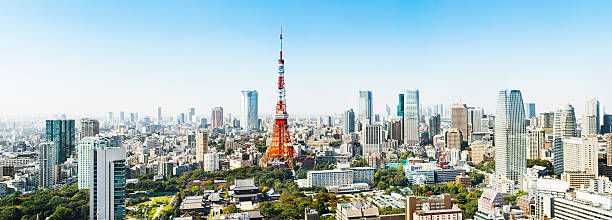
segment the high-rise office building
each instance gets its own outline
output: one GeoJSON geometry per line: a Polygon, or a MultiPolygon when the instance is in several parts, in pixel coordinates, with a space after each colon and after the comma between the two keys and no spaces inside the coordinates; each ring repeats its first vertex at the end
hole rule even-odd
{"type": "Polygon", "coordinates": [[[537,129],[532,129],[527,131],[528,143],[527,155],[526,158],[529,159],[541,159],[542,157],[542,151],[545,147],[546,137],[545,132],[543,128],[535,128],[537,129]]]}
{"type": "Polygon", "coordinates": [[[593,115],[586,115],[582,118],[582,122],[581,126],[582,130],[581,129],[581,134],[586,135],[594,135],[599,133],[598,125],[597,121],[597,117],[593,115]]]}
{"type": "Polygon", "coordinates": [[[584,137],[571,137],[563,139],[563,149],[564,159],[563,164],[564,168],[564,172],[584,172],[594,174],[598,177],[598,141],[596,136],[591,135],[584,137]]]}
{"type": "Polygon", "coordinates": [[[163,121],[162,113],[162,109],[163,108],[159,107],[157,109],[157,121],[159,122],[163,121]]]}
{"type": "Polygon", "coordinates": [[[553,128],[554,122],[554,113],[550,112],[545,112],[547,113],[538,113],[538,127],[545,128],[553,128]]]}
{"type": "Polygon", "coordinates": [[[448,128],[450,129],[446,130],[445,137],[445,144],[447,148],[453,148],[461,150],[462,144],[462,137],[463,135],[459,129],[455,128],[448,128]]]}
{"type": "Polygon", "coordinates": [[[436,115],[431,116],[428,121],[429,123],[428,122],[429,135],[430,139],[437,135],[441,133],[441,124],[440,115],[438,114],[434,114],[436,115]]]}
{"type": "Polygon", "coordinates": [[[607,133],[609,134],[604,135],[604,137],[606,141],[606,165],[608,166],[612,166],[612,133],[607,133]]]}
{"type": "Polygon", "coordinates": [[[467,121],[471,126],[471,132],[482,132],[482,122],[481,122],[483,115],[484,112],[482,108],[478,107],[471,107],[469,108],[468,109],[467,116],[467,121]]]}
{"type": "Polygon", "coordinates": [[[136,122],[136,113],[131,113],[129,114],[130,116],[130,122],[136,122]]]}
{"type": "Polygon", "coordinates": [[[90,196],[89,195],[90,220],[101,219],[125,219],[126,182],[125,177],[126,166],[125,168],[126,148],[118,147],[120,148],[104,148],[92,149],[90,157],[91,164],[90,166],[92,171],[90,174],[91,184],[89,188],[90,196]]]}
{"type": "Polygon", "coordinates": [[[403,117],[404,115],[404,94],[399,94],[399,103],[397,107],[397,116],[399,117],[403,117]]]}
{"type": "Polygon", "coordinates": [[[196,117],[195,113],[196,115],[195,111],[195,108],[190,108],[188,114],[188,122],[190,123],[195,122],[196,119],[195,115],[196,117]]]}
{"type": "Polygon", "coordinates": [[[258,93],[255,89],[251,91],[242,91],[241,104],[241,121],[240,119],[242,129],[249,131],[254,130],[259,130],[258,109],[258,93]]]}
{"type": "Polygon", "coordinates": [[[603,125],[601,126],[600,133],[604,134],[608,133],[612,133],[612,115],[608,114],[604,114],[603,117],[603,125]]]}
{"type": "Polygon", "coordinates": [[[536,117],[536,108],[535,103],[528,103],[527,106],[527,117],[530,118],[536,117]]]}
{"type": "Polygon", "coordinates": [[[564,172],[564,164],[563,139],[577,136],[576,135],[576,122],[574,108],[570,104],[559,107],[554,114],[553,135],[553,165],[555,174],[560,175],[564,172]]]}
{"type": "Polygon", "coordinates": [[[343,116],[344,128],[344,132],[345,134],[349,134],[355,132],[355,115],[353,109],[348,109],[350,110],[345,111],[343,116]]]}
{"type": "Polygon", "coordinates": [[[95,136],[100,133],[99,132],[99,124],[98,120],[87,118],[82,118],[84,119],[80,119],[80,131],[79,129],[80,134],[80,138],[95,136]]]}
{"type": "Polygon", "coordinates": [[[404,143],[408,145],[420,145],[420,134],[419,129],[420,117],[420,107],[419,90],[406,90],[404,97],[404,143]]]}
{"type": "Polygon", "coordinates": [[[180,124],[184,124],[185,122],[185,113],[180,113],[178,116],[178,123],[180,124]]]}
{"type": "Polygon", "coordinates": [[[211,120],[212,120],[211,124],[213,129],[222,129],[223,127],[223,108],[221,107],[215,107],[212,111],[211,120]]]}
{"type": "Polygon", "coordinates": [[[390,120],[389,137],[390,139],[398,141],[398,143],[401,143],[403,140],[403,128],[402,130],[403,124],[403,120],[400,118],[394,118],[390,120]]]}
{"type": "Polygon", "coordinates": [[[85,137],[79,141],[78,146],[78,175],[77,173],[78,181],[78,189],[88,189],[91,185],[91,175],[92,171],[91,166],[91,152],[93,149],[119,147],[119,146],[114,139],[107,137],[102,137],[88,136],[90,137],[85,137]]]}
{"type": "Polygon", "coordinates": [[[451,109],[451,127],[453,128],[457,128],[463,135],[463,140],[461,141],[467,141],[468,135],[468,130],[467,113],[468,115],[467,107],[463,104],[454,104],[451,109]]]}
{"type": "Polygon", "coordinates": [[[124,122],[125,120],[125,115],[124,111],[120,111],[120,122],[124,122]]]}
{"type": "Polygon", "coordinates": [[[43,142],[38,147],[38,158],[39,164],[38,168],[37,183],[38,187],[44,189],[50,188],[52,186],[56,183],[55,176],[56,160],[56,152],[55,147],[56,147],[55,143],[51,142],[43,142]]]}
{"type": "Polygon", "coordinates": [[[600,125],[600,104],[598,100],[596,99],[590,99],[585,102],[585,111],[584,115],[585,117],[589,116],[593,116],[595,121],[595,127],[596,131],[591,134],[597,134],[599,133],[600,125]]]}
{"type": "Polygon", "coordinates": [[[373,116],[372,95],[372,91],[359,91],[359,120],[362,125],[363,126],[367,125],[371,125],[373,121],[373,116]]]}
{"type": "Polygon", "coordinates": [[[518,180],[519,175],[526,173],[527,166],[526,163],[526,151],[527,147],[526,140],[526,126],[524,105],[520,90],[503,90],[499,92],[497,104],[495,122],[495,162],[496,172],[502,176],[512,180],[518,180]]]}
{"type": "Polygon", "coordinates": [[[384,133],[383,129],[381,125],[365,125],[363,130],[361,131],[363,132],[361,136],[362,140],[361,140],[363,148],[363,156],[367,156],[371,152],[379,152],[379,154],[382,150],[382,143],[384,140],[384,133]]]}
{"type": "Polygon", "coordinates": [[[55,164],[59,165],[64,162],[72,155],[75,153],[75,120],[46,120],[46,140],[55,143],[55,149],[56,159],[55,164]]]}
{"type": "Polygon", "coordinates": [[[198,132],[196,135],[196,159],[198,162],[202,162],[204,159],[204,155],[209,152],[208,141],[208,133],[206,132],[198,132]]]}
{"type": "Polygon", "coordinates": [[[114,117],[113,112],[108,112],[108,119],[107,117],[108,122],[111,122],[112,124],[114,117]]]}

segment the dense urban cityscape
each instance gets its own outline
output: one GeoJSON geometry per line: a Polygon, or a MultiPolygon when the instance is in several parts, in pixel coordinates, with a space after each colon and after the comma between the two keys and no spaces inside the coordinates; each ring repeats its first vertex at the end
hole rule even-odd
{"type": "Polygon", "coordinates": [[[555,96],[554,91],[547,94],[527,94],[524,89],[502,88],[490,95],[497,99],[468,103],[457,100],[449,103],[427,104],[437,102],[422,99],[421,93],[436,89],[410,82],[410,88],[397,88],[391,103],[373,102],[380,97],[375,89],[352,88],[351,106],[340,112],[306,115],[293,113],[292,88],[303,82],[291,80],[292,69],[285,70],[285,59],[291,53],[283,50],[284,31],[280,27],[280,36],[270,32],[269,37],[278,40],[279,53],[268,61],[276,64],[276,70],[259,76],[272,83],[239,90],[217,91],[235,94],[240,99],[226,99],[208,110],[184,105],[182,112],[173,112],[163,103],[147,112],[129,111],[108,107],[105,114],[61,112],[40,117],[0,117],[0,219],[91,219],[173,219],[180,220],[209,219],[246,220],[250,219],[361,220],[419,220],[612,219],[612,115],[605,112],[607,90],[584,97],[573,97],[584,101],[577,103],[558,102],[553,110],[544,108],[534,101],[536,96],[555,96]],[[260,106],[260,99],[274,99],[275,106],[260,106]],[[258,90],[273,84],[274,93],[262,93],[258,90]],[[228,109],[231,103],[239,103],[239,109],[228,109]],[[581,106],[582,114],[577,113],[575,106],[581,106]],[[496,103],[486,109],[484,103],[496,103]]]}

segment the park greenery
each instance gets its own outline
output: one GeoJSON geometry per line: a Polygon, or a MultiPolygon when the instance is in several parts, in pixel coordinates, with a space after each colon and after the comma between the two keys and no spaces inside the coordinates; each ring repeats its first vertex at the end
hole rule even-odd
{"type": "Polygon", "coordinates": [[[461,185],[451,182],[444,185],[425,185],[417,187],[413,187],[413,191],[415,196],[419,196],[428,197],[433,195],[437,195],[447,193],[451,195],[451,197],[458,200],[458,206],[463,212],[463,219],[471,219],[474,215],[478,209],[478,200],[482,194],[482,191],[478,190],[474,190],[470,191],[461,185]]]}
{"type": "Polygon", "coordinates": [[[471,179],[471,184],[472,186],[476,186],[482,183],[483,183],[484,179],[485,179],[485,175],[481,173],[475,172],[468,172],[467,174],[471,179]]]}
{"type": "Polygon", "coordinates": [[[350,167],[368,167],[369,165],[366,160],[361,157],[359,157],[357,158],[350,163],[350,167]]]}
{"type": "Polygon", "coordinates": [[[41,219],[58,220],[73,219],[88,219],[89,215],[89,194],[88,190],[77,190],[77,184],[73,184],[56,190],[46,190],[37,192],[31,195],[21,195],[18,193],[13,194],[0,200],[0,219],[11,219],[34,220],[38,217],[41,219]]]}
{"type": "MultiPolygon", "coordinates": [[[[130,216],[139,217],[151,216],[151,212],[175,194],[178,205],[186,196],[201,195],[206,190],[215,190],[221,192],[227,192],[231,184],[237,179],[253,178],[263,192],[273,189],[282,193],[279,201],[268,201],[260,203],[260,210],[263,215],[272,219],[299,219],[304,218],[304,208],[316,209],[320,215],[333,214],[338,203],[349,201],[345,198],[328,192],[323,188],[316,188],[300,189],[295,182],[291,171],[287,168],[249,166],[231,170],[210,172],[199,170],[186,172],[179,176],[172,177],[165,181],[152,181],[152,175],[140,177],[138,183],[127,183],[128,198],[127,207],[136,207],[135,211],[128,211],[130,216]],[[146,213],[137,211],[145,209],[146,213]]],[[[35,219],[38,214],[41,219],[87,219],[89,214],[87,190],[78,190],[75,184],[55,190],[41,191],[31,195],[24,195],[14,194],[0,200],[0,219],[35,219]]],[[[391,192],[401,193],[402,189],[411,188],[415,196],[428,196],[448,193],[459,202],[459,208],[463,210],[465,218],[471,218],[477,209],[477,200],[482,192],[478,190],[469,191],[465,187],[451,182],[445,185],[433,185],[415,186],[411,185],[400,166],[396,169],[377,170],[374,177],[373,189],[384,190],[387,194],[391,192]]],[[[165,214],[160,219],[167,219],[172,215],[176,216],[180,214],[177,209],[167,205],[164,209],[165,214]]],[[[484,175],[480,173],[470,172],[472,183],[476,185],[482,182],[484,175]]],[[[394,214],[402,212],[402,209],[381,208],[380,212],[384,214],[394,214]]],[[[332,168],[331,164],[318,164],[312,170],[322,170],[332,168]]],[[[515,203],[519,194],[506,197],[508,203],[515,203]]],[[[223,211],[227,213],[239,212],[235,207],[229,206],[223,211]]],[[[491,168],[493,162],[477,164],[477,166],[491,168]]],[[[298,171],[297,176],[305,175],[307,170],[298,171]]],[[[354,165],[361,166],[362,160],[358,160],[354,165]]]]}
{"type": "Polygon", "coordinates": [[[495,171],[495,161],[481,161],[480,163],[476,164],[474,164],[474,167],[479,170],[489,173],[494,173],[495,171]]]}

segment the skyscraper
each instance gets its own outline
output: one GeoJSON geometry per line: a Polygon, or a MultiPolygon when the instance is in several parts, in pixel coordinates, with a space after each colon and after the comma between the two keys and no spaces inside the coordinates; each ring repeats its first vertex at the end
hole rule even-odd
{"type": "Polygon", "coordinates": [[[191,122],[195,122],[195,108],[190,108],[188,114],[188,122],[193,123],[191,122]]]}
{"type": "Polygon", "coordinates": [[[526,140],[526,129],[525,112],[521,92],[518,90],[503,90],[499,92],[497,104],[495,122],[495,142],[496,146],[495,155],[495,168],[497,173],[511,180],[518,180],[519,175],[526,173],[526,151],[527,147],[526,140]]]}
{"type": "Polygon", "coordinates": [[[441,125],[440,116],[441,115],[437,114],[432,116],[429,118],[428,129],[429,127],[429,135],[430,139],[437,135],[441,133],[441,125]]]}
{"type": "MultiPolygon", "coordinates": [[[[590,117],[588,116],[594,117],[590,120],[592,124],[594,119],[594,124],[595,130],[594,132],[589,129],[587,134],[597,134],[599,133],[600,125],[600,110],[599,112],[600,106],[599,101],[596,99],[590,99],[585,102],[585,111],[584,116],[586,117],[590,117]]],[[[589,126],[590,129],[594,126],[589,126]]]]}
{"type": "Polygon", "coordinates": [[[527,117],[530,118],[536,117],[536,108],[535,103],[528,103],[527,106],[527,117]]]}
{"type": "Polygon", "coordinates": [[[414,90],[406,90],[404,97],[404,139],[405,139],[404,143],[408,145],[420,145],[419,121],[420,123],[420,107],[419,90],[414,90]]]}
{"type": "Polygon", "coordinates": [[[67,160],[70,156],[74,154],[75,150],[75,120],[46,120],[46,140],[55,143],[55,155],[56,160],[54,164],[59,165],[67,160]]]}
{"type": "Polygon", "coordinates": [[[540,127],[541,128],[537,128],[530,130],[529,129],[527,133],[528,139],[528,147],[526,159],[541,159],[542,157],[542,151],[545,147],[545,139],[546,137],[544,129],[540,127]]]}
{"type": "Polygon", "coordinates": [[[474,132],[482,132],[482,123],[481,121],[484,113],[482,108],[478,107],[470,107],[472,108],[468,108],[468,117],[467,121],[470,125],[471,123],[471,131],[474,132]]]}
{"type": "Polygon", "coordinates": [[[600,133],[604,134],[612,132],[612,115],[608,114],[604,114],[603,117],[603,125],[601,126],[600,133]]]}
{"type": "Polygon", "coordinates": [[[349,134],[355,132],[355,115],[353,109],[348,109],[350,110],[345,111],[343,116],[344,128],[344,132],[345,134],[349,134]]]}
{"type": "Polygon", "coordinates": [[[547,128],[553,128],[554,122],[554,113],[550,112],[545,112],[547,113],[539,113],[538,116],[538,127],[547,128]]]}
{"type": "Polygon", "coordinates": [[[404,115],[404,94],[399,94],[399,103],[397,107],[397,116],[399,117],[403,117],[404,115]]]}
{"type": "Polygon", "coordinates": [[[571,137],[563,139],[564,167],[564,172],[573,172],[577,171],[579,172],[583,171],[594,174],[598,177],[598,142],[597,137],[593,135],[582,137],[571,137]]]}
{"type": "Polygon", "coordinates": [[[258,93],[255,89],[251,91],[242,91],[241,104],[241,118],[240,120],[242,129],[249,131],[254,130],[259,130],[258,115],[258,93]]]}
{"type": "Polygon", "coordinates": [[[38,172],[37,181],[38,187],[44,189],[49,188],[55,184],[55,174],[56,152],[55,147],[56,147],[55,143],[51,142],[43,142],[38,147],[38,154],[39,168],[38,172]]]}
{"type": "Polygon", "coordinates": [[[91,165],[90,180],[91,180],[89,201],[90,213],[90,220],[101,219],[125,219],[125,201],[126,197],[125,182],[125,168],[126,148],[118,147],[120,148],[104,148],[92,149],[90,157],[91,165]]]}
{"type": "Polygon", "coordinates": [[[363,126],[372,124],[373,117],[372,96],[372,92],[370,91],[359,91],[359,120],[360,122],[363,126]]]}
{"type": "Polygon", "coordinates": [[[569,105],[560,106],[554,114],[553,135],[553,165],[555,174],[560,175],[564,172],[564,164],[563,139],[577,136],[576,135],[576,122],[574,110],[573,106],[569,105]]]}
{"type": "Polygon", "coordinates": [[[114,112],[108,112],[108,117],[107,121],[112,123],[114,118],[113,113],[114,112]]]}
{"type": "Polygon", "coordinates": [[[381,125],[365,125],[363,130],[361,131],[363,132],[361,136],[362,140],[361,140],[363,148],[362,153],[363,151],[363,156],[367,156],[370,152],[379,152],[379,154],[382,150],[383,134],[383,129],[381,125]]]}
{"type": "Polygon", "coordinates": [[[124,111],[120,111],[120,122],[126,121],[125,120],[125,115],[124,111]]]}
{"type": "Polygon", "coordinates": [[[208,133],[206,132],[198,132],[196,135],[196,160],[199,162],[203,162],[204,159],[204,155],[209,152],[208,141],[208,133]]]}
{"type": "Polygon", "coordinates": [[[597,121],[597,117],[593,115],[585,115],[582,119],[582,125],[581,123],[582,132],[580,132],[584,135],[592,135],[600,133],[597,131],[600,130],[596,127],[599,127],[597,121]]]}
{"type": "Polygon", "coordinates": [[[215,129],[222,129],[223,127],[223,108],[221,107],[215,107],[212,111],[212,117],[211,115],[212,124],[212,128],[215,129]]]}
{"type": "Polygon", "coordinates": [[[80,140],[78,146],[78,175],[77,173],[78,181],[78,189],[88,189],[91,185],[91,175],[92,171],[91,166],[91,152],[93,149],[104,148],[119,147],[117,143],[111,138],[107,137],[100,137],[88,136],[80,140]]]}
{"type": "Polygon", "coordinates": [[[463,139],[462,141],[466,142],[467,141],[468,131],[467,107],[463,104],[454,104],[451,109],[451,126],[452,128],[456,128],[462,133],[463,139]]]}
{"type": "Polygon", "coordinates": [[[80,138],[82,138],[91,136],[95,136],[100,133],[99,132],[99,123],[97,120],[88,118],[82,118],[84,119],[80,119],[80,138]]]}
{"type": "Polygon", "coordinates": [[[163,108],[159,107],[157,109],[157,121],[160,122],[163,120],[162,113],[162,109],[163,108]]]}

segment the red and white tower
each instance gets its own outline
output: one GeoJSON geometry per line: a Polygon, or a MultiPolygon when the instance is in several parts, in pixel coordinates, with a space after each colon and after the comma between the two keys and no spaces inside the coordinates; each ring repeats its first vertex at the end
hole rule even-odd
{"type": "Polygon", "coordinates": [[[288,123],[287,121],[288,115],[286,111],[286,95],[284,79],[284,61],[282,55],[282,29],[281,27],[280,42],[280,58],[278,61],[278,100],[276,106],[275,120],[274,131],[271,143],[265,155],[260,162],[260,166],[265,166],[271,161],[283,159],[290,169],[294,170],[295,153],[288,130],[288,123]]]}

